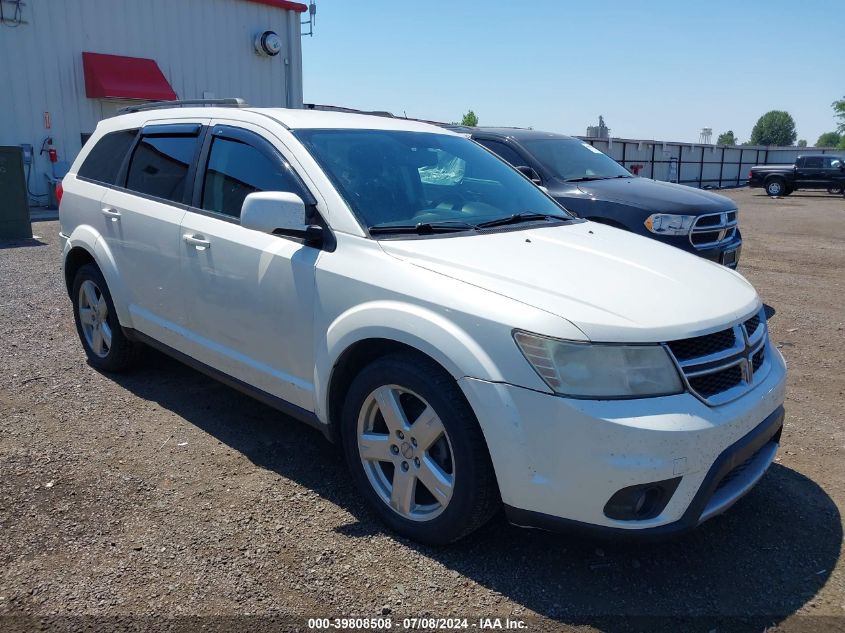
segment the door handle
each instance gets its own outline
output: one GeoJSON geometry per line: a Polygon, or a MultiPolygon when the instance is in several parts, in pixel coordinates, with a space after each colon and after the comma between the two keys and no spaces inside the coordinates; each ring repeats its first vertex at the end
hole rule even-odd
{"type": "Polygon", "coordinates": [[[102,207],[101,211],[103,215],[109,218],[114,222],[116,222],[120,219],[121,215],[119,211],[118,211],[113,208],[107,207],[102,207]]]}
{"type": "Polygon", "coordinates": [[[206,240],[200,235],[195,235],[185,234],[182,239],[187,243],[193,245],[198,250],[204,250],[210,248],[211,244],[208,240],[206,240]]]}

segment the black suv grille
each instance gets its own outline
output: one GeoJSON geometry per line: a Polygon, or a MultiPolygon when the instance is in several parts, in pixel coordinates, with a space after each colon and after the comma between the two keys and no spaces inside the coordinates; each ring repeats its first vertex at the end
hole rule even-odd
{"type": "Polygon", "coordinates": [[[742,373],[739,365],[735,365],[726,369],[697,377],[691,378],[689,381],[691,387],[703,397],[708,398],[738,385],[742,382],[742,373]]]}
{"type": "Polygon", "coordinates": [[[749,319],[744,323],[747,333],[749,337],[753,336],[760,324],[760,319],[759,315],[755,315],[755,316],[749,319]]]}
{"type": "Polygon", "coordinates": [[[672,352],[679,361],[683,361],[712,354],[732,348],[736,342],[735,334],[733,329],[727,329],[712,334],[686,339],[674,341],[668,344],[672,352]]]}
{"type": "Polygon", "coordinates": [[[696,248],[714,247],[732,241],[736,235],[737,219],[736,210],[723,213],[710,214],[699,216],[694,223],[690,233],[690,241],[696,248]]]}
{"type": "Polygon", "coordinates": [[[711,334],[668,342],[667,346],[678,362],[687,379],[690,389],[709,404],[722,404],[744,392],[736,387],[750,388],[756,383],[758,370],[764,369],[766,348],[765,320],[759,312],[741,324],[711,334]],[[730,394],[718,396],[732,390],[730,394]]]}
{"type": "Polygon", "coordinates": [[[765,357],[765,348],[761,348],[758,352],[756,352],[752,358],[752,365],[755,372],[761,367],[764,361],[765,357]]]}

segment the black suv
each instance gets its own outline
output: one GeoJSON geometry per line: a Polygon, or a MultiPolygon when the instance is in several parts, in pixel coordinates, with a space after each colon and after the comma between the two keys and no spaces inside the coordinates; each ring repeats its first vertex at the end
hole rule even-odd
{"type": "Polygon", "coordinates": [[[586,142],[564,135],[519,128],[473,128],[450,126],[453,131],[467,134],[474,140],[510,163],[537,184],[545,187],[552,196],[571,212],[590,220],[610,225],[652,238],[733,268],[737,266],[742,244],[736,205],[729,198],[691,187],[634,176],[611,158],[586,142]]]}

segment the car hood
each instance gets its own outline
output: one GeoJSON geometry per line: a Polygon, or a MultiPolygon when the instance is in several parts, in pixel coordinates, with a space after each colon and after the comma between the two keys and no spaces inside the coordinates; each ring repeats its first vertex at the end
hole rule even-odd
{"type": "Polygon", "coordinates": [[[418,239],[383,240],[379,243],[387,254],[414,265],[485,289],[566,319],[581,330],[592,341],[615,342],[658,342],[684,338],[714,331],[747,317],[760,308],[761,303],[754,288],[738,273],[670,246],[611,227],[590,222],[481,234],[462,234],[449,237],[418,239]]]}
{"type": "Polygon", "coordinates": [[[638,177],[590,181],[578,183],[561,183],[559,187],[551,187],[552,195],[580,195],[604,201],[626,204],[654,212],[663,212],[696,215],[721,212],[735,209],[736,205],[730,198],[692,187],[638,177]]]}

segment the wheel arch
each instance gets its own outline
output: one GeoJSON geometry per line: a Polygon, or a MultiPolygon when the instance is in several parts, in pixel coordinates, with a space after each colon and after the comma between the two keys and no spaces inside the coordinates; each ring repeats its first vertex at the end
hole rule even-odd
{"type": "Polygon", "coordinates": [[[65,244],[62,258],[65,281],[69,296],[72,288],[73,280],[80,267],[88,263],[92,263],[97,266],[105,279],[117,314],[118,320],[123,327],[132,327],[131,319],[127,305],[125,288],[114,258],[106,243],[92,227],[85,225],[79,225],[68,238],[65,244]]]}
{"type": "Polygon", "coordinates": [[[389,302],[376,302],[356,307],[338,317],[327,330],[324,348],[318,352],[315,366],[317,416],[331,427],[337,422],[338,412],[353,376],[367,364],[380,357],[397,352],[421,355],[436,363],[456,380],[468,376],[498,381],[503,379],[495,363],[478,343],[465,331],[441,315],[419,307],[389,302]]]}
{"type": "Polygon", "coordinates": [[[72,247],[64,257],[64,274],[66,289],[69,296],[71,295],[75,277],[79,269],[83,266],[90,263],[98,266],[94,257],[88,249],[82,246],[77,245],[72,247]]]}

